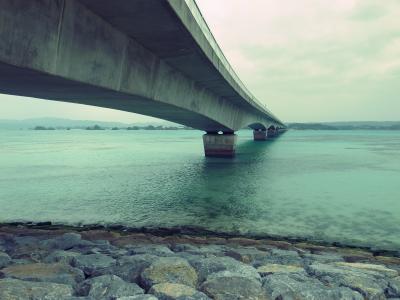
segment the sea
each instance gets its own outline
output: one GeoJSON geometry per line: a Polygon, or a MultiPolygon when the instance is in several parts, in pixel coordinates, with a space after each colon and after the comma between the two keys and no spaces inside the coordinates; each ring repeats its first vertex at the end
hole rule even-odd
{"type": "Polygon", "coordinates": [[[366,130],[331,131],[289,130],[273,140],[254,142],[251,130],[238,131],[237,155],[234,159],[204,158],[201,130],[76,130],[0,130],[0,223],[13,222],[47,222],[79,226],[87,224],[120,225],[135,228],[192,228],[223,234],[310,240],[388,250],[400,250],[400,131],[366,130]]]}

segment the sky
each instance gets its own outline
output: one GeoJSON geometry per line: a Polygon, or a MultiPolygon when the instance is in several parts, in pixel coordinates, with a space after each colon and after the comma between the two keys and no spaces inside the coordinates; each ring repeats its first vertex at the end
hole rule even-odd
{"type": "MultiPolygon", "coordinates": [[[[360,121],[400,120],[400,0],[197,0],[198,6],[225,55],[249,90],[277,116],[285,122],[360,121]]],[[[149,122],[157,119],[130,113],[81,105],[10,96],[0,94],[0,119],[21,119],[35,117],[55,117],[77,119],[129,122],[149,122]]]]}

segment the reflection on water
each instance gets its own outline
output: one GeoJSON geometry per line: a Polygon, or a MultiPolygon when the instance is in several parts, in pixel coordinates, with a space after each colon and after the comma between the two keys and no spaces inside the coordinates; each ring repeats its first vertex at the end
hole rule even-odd
{"type": "Polygon", "coordinates": [[[378,131],[290,131],[276,139],[263,142],[252,142],[252,131],[239,132],[238,156],[234,160],[202,157],[201,133],[196,131],[94,131],[73,130],[48,132],[28,131],[0,131],[0,221],[25,220],[71,223],[120,223],[131,226],[199,226],[210,230],[248,234],[291,236],[388,248],[400,248],[400,209],[398,185],[400,177],[400,132],[378,131]]]}

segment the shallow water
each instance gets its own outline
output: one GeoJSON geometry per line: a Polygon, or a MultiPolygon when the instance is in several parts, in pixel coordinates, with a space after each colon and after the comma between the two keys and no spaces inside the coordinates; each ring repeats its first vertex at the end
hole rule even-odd
{"type": "Polygon", "coordinates": [[[216,231],[246,234],[276,235],[338,242],[389,249],[400,249],[400,131],[289,131],[274,140],[263,142],[252,142],[252,131],[240,131],[236,159],[204,158],[200,131],[88,131],[82,130],[60,131],[0,131],[0,222],[17,221],[48,221],[77,224],[90,223],[117,223],[135,227],[144,226],[197,226],[216,231]]]}

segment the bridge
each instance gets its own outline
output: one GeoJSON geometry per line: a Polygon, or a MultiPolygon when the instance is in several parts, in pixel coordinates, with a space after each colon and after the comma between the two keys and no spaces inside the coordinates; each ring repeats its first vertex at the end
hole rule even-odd
{"type": "Polygon", "coordinates": [[[206,156],[233,156],[235,152],[236,136],[234,132],[246,126],[254,129],[254,140],[264,140],[285,129],[285,125],[250,93],[235,73],[219,47],[202,16],[194,0],[0,0],[0,93],[90,105],[121,110],[156,117],[205,131],[203,139],[206,156]]]}

